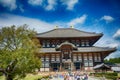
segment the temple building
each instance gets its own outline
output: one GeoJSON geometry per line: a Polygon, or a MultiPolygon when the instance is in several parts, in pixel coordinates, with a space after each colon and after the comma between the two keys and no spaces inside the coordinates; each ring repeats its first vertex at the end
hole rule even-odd
{"type": "Polygon", "coordinates": [[[78,70],[93,70],[93,67],[98,64],[103,63],[105,57],[109,55],[111,53],[117,50],[116,49],[116,48],[101,47],[93,46],[103,35],[102,33],[87,32],[78,30],[73,28],[58,28],[45,32],[37,34],[36,36],[40,41],[40,43],[42,47],[40,50],[40,53],[42,52],[42,54],[37,53],[39,54],[37,54],[40,58],[42,62],[42,67],[41,65],[40,71],[62,71],[69,70],[73,71],[78,70]]]}

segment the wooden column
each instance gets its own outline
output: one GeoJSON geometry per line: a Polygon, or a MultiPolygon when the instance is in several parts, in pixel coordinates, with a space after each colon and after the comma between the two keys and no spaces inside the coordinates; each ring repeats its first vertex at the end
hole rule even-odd
{"type": "Polygon", "coordinates": [[[81,69],[81,70],[85,70],[83,69],[84,67],[84,57],[83,53],[81,53],[82,57],[81,69]]]}
{"type": "Polygon", "coordinates": [[[92,53],[93,61],[93,66],[95,66],[94,55],[96,53],[92,53]]]}
{"type": "Polygon", "coordinates": [[[105,53],[101,52],[100,54],[101,60],[101,62],[104,62],[103,54],[105,53]]]}
{"type": "Polygon", "coordinates": [[[50,71],[52,71],[51,60],[51,54],[49,54],[50,58],[49,56],[50,60],[49,58],[50,62],[49,60],[50,66],[49,64],[50,68],[49,66],[50,71]]]}

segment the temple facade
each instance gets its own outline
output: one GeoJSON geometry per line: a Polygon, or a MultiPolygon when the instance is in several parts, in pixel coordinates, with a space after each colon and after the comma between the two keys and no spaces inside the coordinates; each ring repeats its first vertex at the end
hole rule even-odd
{"type": "Polygon", "coordinates": [[[80,70],[93,70],[93,68],[94,66],[103,62],[105,57],[116,50],[115,48],[102,47],[92,46],[104,35],[101,33],[87,32],[78,30],[73,28],[57,28],[46,32],[37,34],[36,36],[40,41],[40,45],[41,43],[42,48],[41,48],[39,53],[37,53],[37,56],[40,57],[41,62],[42,60],[42,65],[40,69],[40,71],[62,71],[69,70],[73,71],[80,70]]]}

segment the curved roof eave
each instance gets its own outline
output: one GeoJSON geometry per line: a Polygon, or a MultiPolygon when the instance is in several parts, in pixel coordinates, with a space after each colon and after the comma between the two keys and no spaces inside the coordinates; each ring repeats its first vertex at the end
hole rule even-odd
{"type": "Polygon", "coordinates": [[[54,29],[46,32],[40,33],[37,34],[36,37],[41,38],[66,38],[67,37],[71,38],[74,37],[72,38],[79,37],[96,37],[99,36],[100,37],[104,34],[102,33],[101,33],[87,32],[83,31],[71,28],[57,28],[59,29],[54,29]]]}

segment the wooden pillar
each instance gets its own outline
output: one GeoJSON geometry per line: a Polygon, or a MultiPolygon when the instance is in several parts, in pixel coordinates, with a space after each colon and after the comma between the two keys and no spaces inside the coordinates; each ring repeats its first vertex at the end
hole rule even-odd
{"type": "Polygon", "coordinates": [[[74,62],[72,62],[72,71],[76,70],[75,69],[74,62]]]}
{"type": "Polygon", "coordinates": [[[52,71],[51,64],[51,54],[49,54],[49,70],[52,71]]]}
{"type": "Polygon", "coordinates": [[[102,55],[103,54],[99,53],[101,55],[99,56],[101,60],[101,63],[103,63],[102,55]]]}
{"type": "Polygon", "coordinates": [[[60,63],[60,69],[58,70],[62,71],[62,63],[60,63]]]}
{"type": "Polygon", "coordinates": [[[82,61],[81,66],[82,64],[81,69],[82,70],[84,70],[84,56],[82,52],[82,61]]]}
{"type": "Polygon", "coordinates": [[[95,60],[94,55],[95,53],[92,53],[93,61],[93,66],[95,66],[95,63],[94,58],[95,60]]]}

